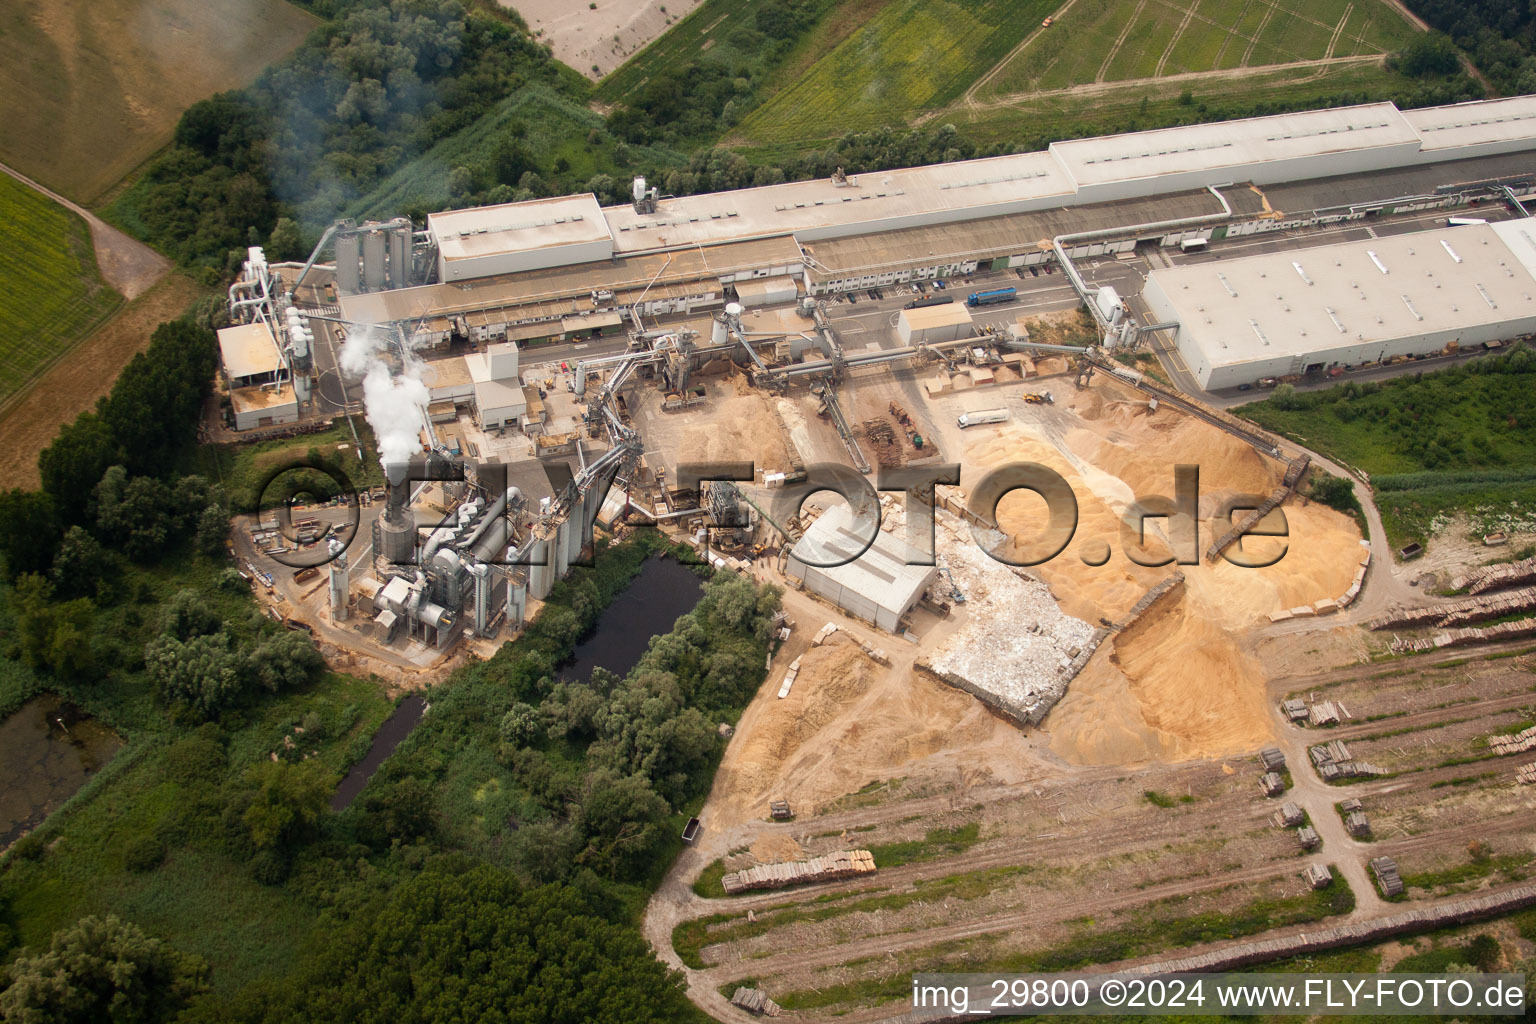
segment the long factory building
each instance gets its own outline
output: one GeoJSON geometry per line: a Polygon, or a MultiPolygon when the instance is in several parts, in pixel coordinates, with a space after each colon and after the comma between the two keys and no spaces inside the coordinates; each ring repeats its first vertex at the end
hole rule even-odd
{"type": "Polygon", "coordinates": [[[591,193],[440,213],[427,218],[438,283],[340,296],[341,313],[348,321],[405,324],[429,342],[457,333],[478,341],[529,341],[618,330],[627,311],[650,316],[715,308],[733,296],[749,306],[968,272],[1048,263],[1053,237],[1101,230],[1105,237],[1065,246],[1072,258],[1127,251],[1141,241],[1172,246],[1191,236],[1212,238],[1368,218],[1377,214],[1460,204],[1512,187],[1516,195],[1530,195],[1536,173],[1536,95],[1405,111],[1379,103],[1054,143],[1043,151],[675,198],[656,195],[637,180],[635,203],[603,208],[591,193]],[[1227,222],[1180,230],[1136,227],[1202,217],[1227,222]]]}

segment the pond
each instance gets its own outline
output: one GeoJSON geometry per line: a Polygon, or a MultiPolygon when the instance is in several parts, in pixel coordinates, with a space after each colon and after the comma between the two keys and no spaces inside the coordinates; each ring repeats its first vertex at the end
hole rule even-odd
{"type": "Polygon", "coordinates": [[[124,745],[116,734],[53,695],[43,695],[28,702],[0,724],[0,849],[9,845],[26,832],[35,827],[74,793],[124,745]]]}
{"type": "Polygon", "coordinates": [[[646,560],[636,578],[601,614],[591,636],[575,648],[571,660],[559,669],[563,677],[585,683],[589,681],[594,668],[600,667],[622,678],[632,669],[646,650],[653,636],[670,632],[676,619],[694,608],[702,596],[702,582],[688,567],[671,558],[652,557],[646,560]]]}

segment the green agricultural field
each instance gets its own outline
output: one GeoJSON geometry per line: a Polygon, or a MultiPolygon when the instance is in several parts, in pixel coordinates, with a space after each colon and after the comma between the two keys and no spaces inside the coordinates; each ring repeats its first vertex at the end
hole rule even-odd
{"type": "Polygon", "coordinates": [[[1412,87],[1412,82],[1373,63],[1343,63],[1313,68],[1299,78],[1295,68],[1279,67],[1258,70],[1238,78],[1164,78],[1147,82],[1109,84],[1091,89],[1064,89],[1005,103],[994,101],[974,109],[955,109],[943,115],[977,143],[1026,144],[1039,149],[1052,140],[1253,116],[1255,105],[1282,103],[1286,109],[1306,109],[1337,105],[1343,96],[1350,103],[1384,100],[1412,87]]]}
{"type": "Polygon", "coordinates": [[[841,136],[844,132],[903,125],[955,102],[980,75],[1005,57],[1056,5],[1052,0],[891,0],[860,27],[749,114],[734,133],[750,143],[770,145],[841,136]]]}
{"type": "MultiPolygon", "coordinates": [[[[707,0],[664,34],[601,81],[594,96],[600,103],[611,104],[633,98],[654,76],[694,61],[714,63],[732,67],[749,62],[755,55],[743,46],[750,42],[750,35],[738,35],[741,29],[755,26],[758,12],[777,0],[707,0]]],[[[807,14],[819,20],[814,29],[805,33],[800,46],[804,47],[815,37],[826,37],[828,26],[818,23],[824,14],[843,8],[862,8],[879,5],[883,0],[853,0],[841,3],[837,0],[806,0],[807,14]]]]}
{"type": "Polygon", "coordinates": [[[0,263],[0,403],[17,391],[120,305],[121,297],[104,283],[98,272],[88,227],[80,217],[0,172],[0,249],[6,256],[0,263]]]}
{"type": "Polygon", "coordinates": [[[1033,24],[1034,35],[999,67],[976,93],[979,102],[1076,86],[1321,61],[1370,63],[1400,47],[1416,30],[1382,0],[1353,0],[1342,5],[1332,0],[1074,0],[1061,7],[1050,29],[1033,24]]]}
{"type": "Polygon", "coordinates": [[[0,7],[0,160],[81,203],[92,203],[166,143],[181,112],[195,101],[252,80],[266,66],[291,50],[319,21],[283,0],[94,0],[88,4],[59,0],[33,0],[0,7]]]}

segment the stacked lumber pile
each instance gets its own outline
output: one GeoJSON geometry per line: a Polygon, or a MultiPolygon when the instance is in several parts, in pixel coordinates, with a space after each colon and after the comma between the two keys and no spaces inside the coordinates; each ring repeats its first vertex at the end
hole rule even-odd
{"type": "Polygon", "coordinates": [[[824,882],[873,873],[876,869],[872,852],[865,850],[836,852],[807,860],[760,865],[740,871],[726,874],[721,881],[727,894],[759,889],[774,889],[794,885],[824,882]]]}
{"type": "Polygon", "coordinates": [[[1505,564],[1485,567],[1465,575],[1451,579],[1451,587],[1456,590],[1464,590],[1476,595],[1499,589],[1536,584],[1536,557],[1505,564]]]}
{"type": "Polygon", "coordinates": [[[1491,750],[1500,755],[1522,753],[1536,748],[1536,725],[1512,735],[1497,735],[1488,737],[1488,745],[1491,750]]]}
{"type": "Polygon", "coordinates": [[[730,999],[731,1003],[758,1015],[773,1017],[779,1016],[783,1010],[758,988],[738,987],[730,999]]]}
{"type": "Polygon", "coordinates": [[[1442,605],[1409,609],[1397,608],[1369,622],[1369,628],[1376,630],[1419,627],[1433,625],[1448,628],[1501,617],[1536,607],[1536,585],[1495,595],[1474,597],[1442,605]]]}

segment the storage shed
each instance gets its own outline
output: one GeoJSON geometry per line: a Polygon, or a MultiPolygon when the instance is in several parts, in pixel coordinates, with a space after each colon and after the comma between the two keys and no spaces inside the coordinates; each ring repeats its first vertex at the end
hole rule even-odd
{"type": "Polygon", "coordinates": [[[962,302],[952,302],[941,304],[900,310],[897,323],[897,333],[903,343],[908,345],[925,344],[955,340],[969,337],[976,333],[970,311],[962,302]]]}
{"type": "Polygon", "coordinates": [[[916,564],[923,556],[891,533],[877,530],[873,543],[860,554],[865,539],[855,529],[853,513],[848,505],[835,505],[822,514],[809,528],[791,550],[785,571],[790,578],[801,580],[807,590],[832,602],[850,615],[893,633],[899,631],[901,621],[936,578],[936,566],[916,564]]]}

